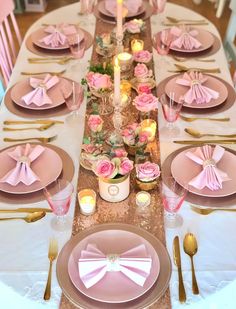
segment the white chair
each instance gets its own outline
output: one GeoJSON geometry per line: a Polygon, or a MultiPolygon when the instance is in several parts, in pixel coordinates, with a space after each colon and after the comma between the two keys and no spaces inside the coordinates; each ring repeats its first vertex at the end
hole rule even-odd
{"type": "Polygon", "coordinates": [[[236,66],[236,47],[234,44],[234,42],[236,34],[236,0],[231,0],[230,4],[230,8],[232,11],[231,15],[226,32],[225,38],[224,41],[224,47],[226,51],[227,56],[229,57],[230,61],[233,61],[236,66]]]}

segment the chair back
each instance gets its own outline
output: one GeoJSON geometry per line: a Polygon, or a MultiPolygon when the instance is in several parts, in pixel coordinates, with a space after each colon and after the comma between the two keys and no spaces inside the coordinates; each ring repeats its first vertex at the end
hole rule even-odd
{"type": "Polygon", "coordinates": [[[17,40],[19,47],[22,42],[22,40],[16,20],[13,12],[14,8],[14,4],[13,0],[5,0],[1,2],[0,19],[0,66],[3,77],[4,78],[5,86],[8,84],[14,64],[17,56],[18,50],[15,43],[17,40]]]}
{"type": "Polygon", "coordinates": [[[234,62],[235,66],[236,64],[236,47],[234,43],[236,34],[236,2],[235,0],[231,0],[230,4],[230,8],[232,11],[230,19],[228,24],[224,41],[224,45],[227,55],[228,57],[229,55],[230,60],[234,62]]]}

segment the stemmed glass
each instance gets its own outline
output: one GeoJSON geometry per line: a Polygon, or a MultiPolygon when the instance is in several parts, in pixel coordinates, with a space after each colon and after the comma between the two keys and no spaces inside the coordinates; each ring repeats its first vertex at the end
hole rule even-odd
{"type": "Polygon", "coordinates": [[[164,208],[165,212],[164,213],[165,226],[168,228],[175,228],[181,226],[183,223],[183,218],[178,214],[177,213],[184,201],[188,191],[187,188],[187,184],[184,185],[184,187],[180,186],[172,176],[168,176],[170,177],[165,177],[165,179],[160,183],[161,189],[161,195],[164,208]]]}
{"type": "Polygon", "coordinates": [[[66,122],[70,125],[78,125],[79,123],[79,115],[80,117],[79,110],[80,106],[82,103],[84,99],[84,90],[82,86],[78,83],[72,82],[72,92],[70,96],[68,98],[66,89],[62,88],[61,91],[62,95],[64,99],[68,109],[71,111],[70,115],[66,118],[66,122]]]}
{"type": "Polygon", "coordinates": [[[174,101],[175,97],[175,95],[172,91],[169,95],[169,97],[164,94],[160,97],[160,101],[162,108],[163,114],[166,121],[166,122],[165,126],[161,128],[160,133],[168,137],[173,137],[177,136],[180,132],[180,130],[176,125],[175,127],[175,123],[179,117],[179,115],[183,105],[183,101],[178,102],[174,101]]]}
{"type": "Polygon", "coordinates": [[[170,29],[163,29],[159,34],[158,32],[154,38],[154,43],[156,47],[158,54],[162,56],[160,60],[160,66],[159,70],[163,69],[164,70],[166,71],[166,67],[165,66],[170,64],[170,62],[166,59],[168,58],[167,55],[169,54],[170,46],[173,40],[173,36],[170,29]]]}
{"type": "Polygon", "coordinates": [[[71,226],[71,221],[66,215],[69,209],[71,201],[72,194],[74,190],[73,186],[70,182],[65,179],[58,179],[46,187],[45,187],[43,191],[49,205],[56,217],[52,218],[51,225],[54,230],[60,231],[64,231],[70,228],[71,226]]]}

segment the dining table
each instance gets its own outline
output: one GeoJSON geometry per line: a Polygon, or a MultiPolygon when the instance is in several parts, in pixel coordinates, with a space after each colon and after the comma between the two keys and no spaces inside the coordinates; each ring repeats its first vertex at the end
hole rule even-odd
{"type": "MultiPolygon", "coordinates": [[[[164,244],[168,251],[171,259],[172,269],[169,285],[170,303],[163,301],[161,307],[153,304],[151,308],[165,309],[170,308],[176,309],[183,308],[235,308],[236,262],[236,216],[234,212],[216,211],[208,215],[202,215],[193,211],[190,206],[194,201],[185,200],[179,212],[183,219],[183,225],[174,229],[164,228],[165,236],[164,244]],[[194,258],[195,268],[200,294],[195,296],[192,292],[192,278],[190,258],[183,250],[183,241],[185,233],[192,233],[196,236],[198,244],[198,251],[194,258]],[[178,272],[173,259],[173,238],[179,235],[183,277],[187,298],[185,304],[179,303],[178,288],[178,272]]],[[[48,271],[48,245],[51,237],[56,237],[60,251],[71,237],[73,228],[78,222],[73,220],[75,211],[78,207],[77,194],[78,175],[81,168],[80,163],[80,155],[86,118],[86,98],[79,109],[79,120],[76,128],[66,124],[56,124],[48,131],[39,132],[35,130],[30,133],[30,137],[46,137],[57,135],[57,137],[51,144],[61,148],[68,153],[74,164],[74,175],[71,181],[75,188],[68,214],[72,220],[71,229],[64,232],[55,232],[50,225],[52,214],[48,214],[41,220],[32,224],[28,224],[22,220],[2,221],[0,225],[0,304],[1,308],[74,308],[74,305],[61,302],[62,290],[57,280],[55,264],[52,273],[52,290],[50,300],[45,301],[43,297],[48,271]]],[[[80,3],[77,2],[60,8],[46,14],[34,23],[27,32],[19,52],[11,77],[8,90],[16,83],[25,79],[21,72],[59,71],[64,70],[63,77],[80,83],[86,74],[93,51],[93,45],[85,51],[83,58],[71,61],[63,65],[55,63],[37,64],[28,63],[28,58],[37,56],[27,48],[26,42],[29,35],[45,24],[70,23],[78,24],[94,37],[96,29],[99,25],[94,14],[80,15],[80,3]]],[[[180,130],[180,134],[175,137],[162,136],[161,129],[166,122],[159,106],[157,122],[159,129],[158,139],[160,146],[160,157],[161,167],[170,154],[185,146],[172,142],[180,140],[194,140],[183,130],[187,127],[195,128],[202,132],[217,132],[218,134],[235,133],[236,113],[235,103],[219,112],[207,110],[196,115],[202,117],[229,117],[231,121],[219,122],[200,120],[187,122],[180,118],[176,124],[180,130]]],[[[156,33],[165,28],[165,16],[171,16],[178,18],[205,19],[207,23],[198,27],[212,33],[220,42],[220,46],[214,54],[204,56],[204,60],[215,58],[215,62],[200,62],[193,57],[182,63],[190,67],[214,68],[219,67],[220,73],[212,74],[233,86],[225,51],[219,33],[215,26],[204,17],[182,6],[167,2],[164,12],[150,17],[151,33],[145,34],[151,37],[156,33]]],[[[168,71],[175,70],[176,60],[172,57],[159,55],[154,47],[148,46],[152,50],[155,78],[157,87],[165,79],[174,74],[168,71]]],[[[11,209],[17,207],[48,207],[47,200],[43,199],[32,203],[0,201],[0,209],[11,209]]],[[[12,146],[11,142],[4,142],[4,138],[28,137],[29,131],[15,132],[7,132],[0,129],[0,149],[12,146]]],[[[1,129],[4,121],[9,119],[24,120],[23,116],[16,115],[9,111],[3,99],[0,109],[1,119],[1,129]]],[[[83,230],[97,223],[87,217],[83,230]]],[[[61,121],[65,121],[67,115],[59,115],[51,118],[61,121]]],[[[196,117],[191,112],[184,110],[182,115],[196,117]]],[[[236,200],[224,207],[236,208],[236,200]]],[[[228,144],[226,148],[236,150],[235,144],[228,144]]],[[[6,213],[0,213],[0,218],[5,217],[6,213]]],[[[204,207],[207,203],[197,204],[204,207]]],[[[10,216],[16,216],[16,214],[6,214],[10,216]]],[[[162,223],[156,221],[156,226],[162,223]]],[[[48,168],[46,163],[44,169],[48,168]]]]}

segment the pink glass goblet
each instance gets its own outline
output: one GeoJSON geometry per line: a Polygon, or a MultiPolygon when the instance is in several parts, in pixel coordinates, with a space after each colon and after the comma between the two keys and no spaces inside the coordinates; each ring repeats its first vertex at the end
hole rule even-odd
{"type": "Polygon", "coordinates": [[[169,53],[171,43],[173,39],[173,36],[170,30],[171,29],[165,29],[156,35],[155,40],[157,52],[161,55],[165,56],[166,55],[169,53]]]}
{"type": "Polygon", "coordinates": [[[57,216],[52,219],[51,225],[53,229],[59,231],[63,231],[67,230],[72,227],[71,226],[71,220],[66,215],[68,212],[70,206],[72,194],[73,194],[74,188],[72,184],[68,181],[65,179],[58,179],[49,185],[44,188],[44,194],[50,207],[55,215],[57,216]]]}
{"type": "Polygon", "coordinates": [[[164,215],[165,224],[166,228],[175,228],[181,226],[183,223],[183,218],[178,214],[177,213],[184,201],[188,191],[187,188],[187,183],[184,187],[180,186],[172,176],[168,177],[165,177],[160,184],[161,188],[161,192],[162,202],[165,210],[164,215]]]}
{"type": "Polygon", "coordinates": [[[175,127],[175,123],[179,117],[179,115],[183,105],[183,104],[182,100],[180,103],[174,101],[175,96],[173,92],[169,94],[170,98],[164,94],[160,97],[160,101],[162,108],[163,114],[166,121],[166,123],[164,127],[160,130],[161,135],[169,137],[176,137],[180,133],[180,129],[176,126],[175,127]]]}

